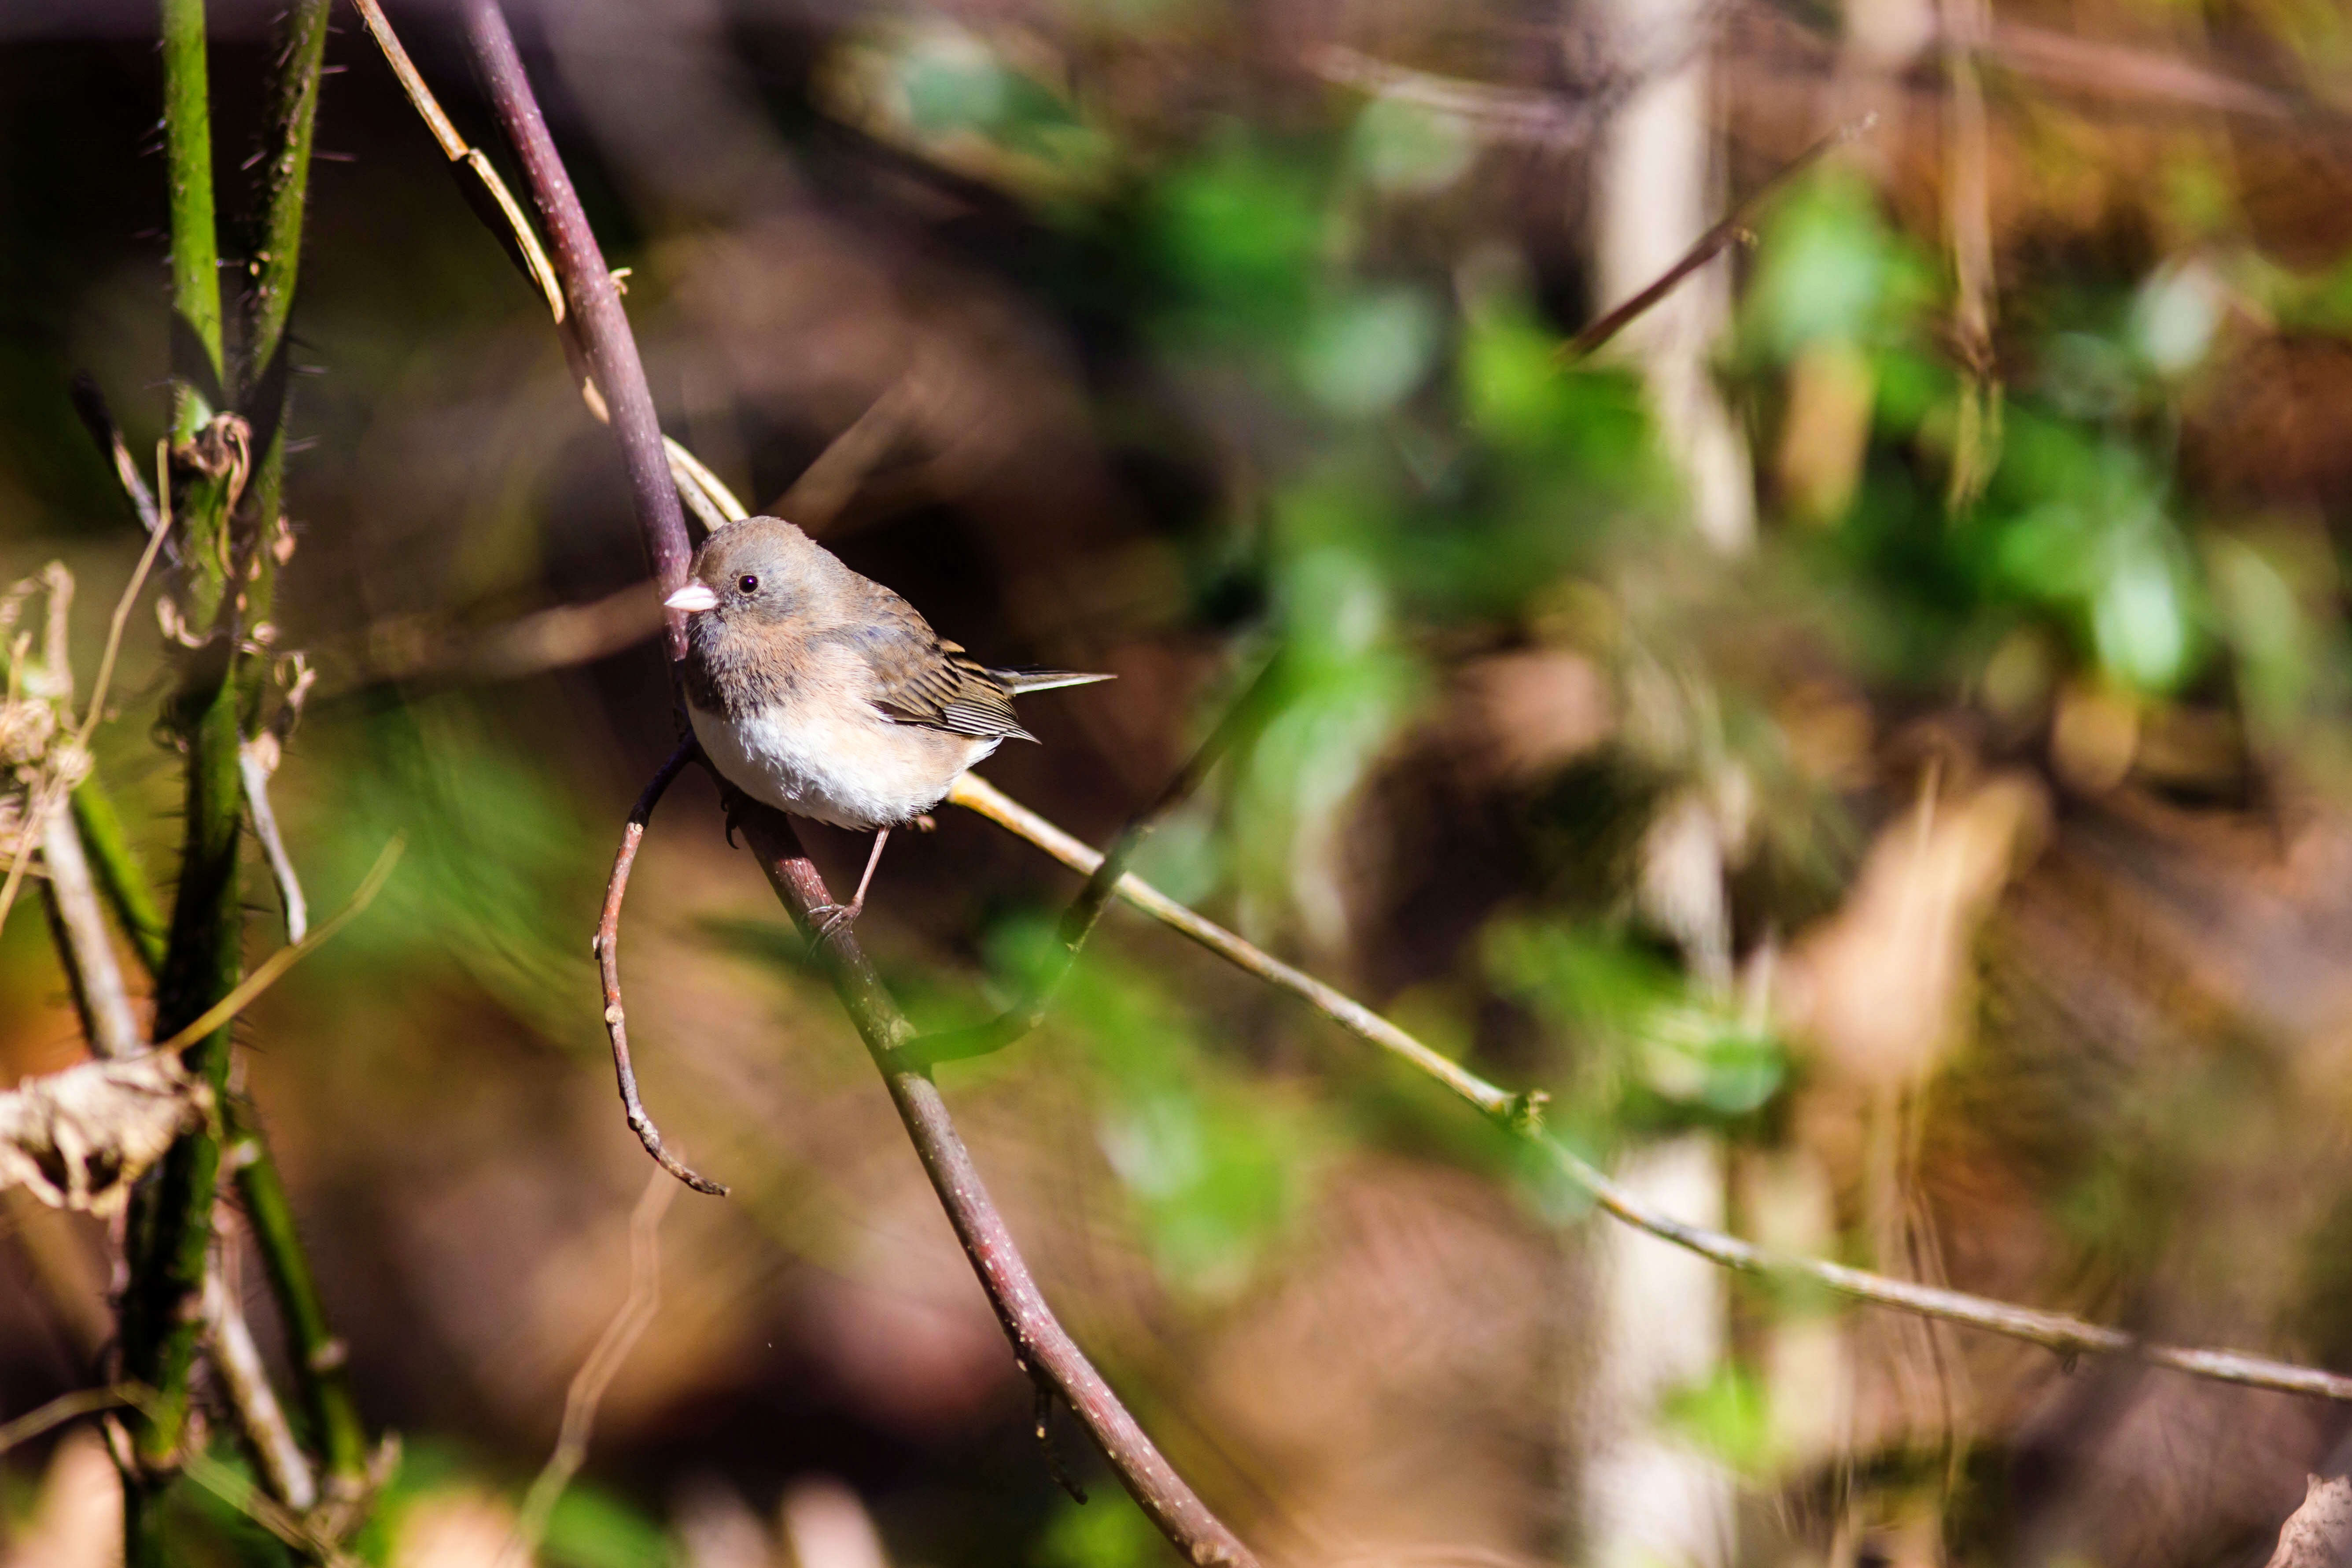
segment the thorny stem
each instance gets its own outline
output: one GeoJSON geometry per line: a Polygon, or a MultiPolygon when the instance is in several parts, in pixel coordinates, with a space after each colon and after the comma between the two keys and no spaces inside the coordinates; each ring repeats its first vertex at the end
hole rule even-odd
{"type": "MultiPolygon", "coordinates": [[[[1734,1270],[1785,1279],[1806,1280],[1854,1300],[2033,1342],[2065,1357],[2086,1353],[2126,1358],[2213,1381],[2352,1402],[2352,1377],[2234,1352],[2158,1344],[2076,1318],[1889,1278],[1815,1259],[1775,1254],[1729,1235],[1677,1221],[1621,1185],[1542,1131],[1540,1091],[1511,1092],[1467,1070],[1349,996],[1272,956],[1129,874],[1118,885],[1118,897],[1254,975],[1299,997],[1323,1016],[1434,1079],[1511,1131],[1536,1145],[1563,1175],[1615,1218],[1734,1270]]],[[[973,775],[966,774],[948,797],[1034,844],[1074,870],[1089,874],[1100,865],[1097,852],[973,775]]]]}
{"type": "Polygon", "coordinates": [[[90,860],[97,885],[113,909],[121,925],[151,977],[162,969],[168,927],[163,915],[127,837],[110,796],[94,772],[74,788],[70,799],[83,847],[90,860]]]}
{"type": "Polygon", "coordinates": [[[268,621],[274,595],[275,541],[283,509],[283,482],[291,383],[287,327],[295,298],[324,49],[329,31],[330,0],[294,0],[281,24],[272,117],[278,132],[265,179],[267,215],[261,247],[254,258],[255,287],[249,303],[247,342],[250,383],[247,409],[265,437],[256,465],[250,500],[262,546],[255,552],[255,578],[247,589],[248,622],[256,626],[268,621]]]}
{"type": "Polygon", "coordinates": [[[184,379],[189,374],[205,374],[216,391],[223,376],[223,327],[212,161],[204,0],[161,0],[166,154],[172,235],[171,268],[174,310],[190,341],[174,348],[197,350],[203,363],[177,365],[184,376],[176,389],[173,439],[187,442],[215,411],[201,387],[184,379]]]}
{"type": "MultiPolygon", "coordinates": [[[[366,1430],[348,1383],[346,1344],[331,1329],[280,1172],[248,1100],[234,1093],[222,1102],[230,1132],[225,1157],[233,1169],[245,1216],[278,1301],[289,1355],[309,1424],[323,1453],[331,1489],[350,1495],[367,1483],[369,1453],[366,1430]]],[[[117,827],[110,865],[100,879],[121,922],[135,933],[139,911],[154,910],[154,899],[117,827]]],[[[160,961],[160,942],[152,959],[143,944],[139,949],[152,973],[160,961]]],[[[94,774],[84,783],[102,803],[94,774]]]]}
{"type": "MultiPolygon", "coordinates": [[[[209,1129],[184,1135],[165,1156],[158,1181],[142,1189],[131,1212],[126,1245],[132,1267],[121,1310],[125,1376],[156,1392],[131,1422],[134,1455],[148,1476],[132,1478],[126,1489],[133,1565],[161,1559],[151,1508],[157,1478],[180,1461],[198,1320],[192,1304],[202,1285],[220,1161],[220,1143],[209,1129]]],[[[241,901],[237,858],[242,798],[236,764],[237,711],[227,639],[214,639],[182,700],[182,731],[188,742],[185,839],[171,932],[156,988],[156,1037],[168,1039],[236,985],[240,968],[241,901]]],[[[226,1023],[186,1049],[186,1064],[219,1098],[226,1095],[231,1041],[226,1023]]]]}
{"type": "MultiPolygon", "coordinates": [[[[155,1038],[168,1040],[234,989],[241,971],[242,901],[237,853],[244,793],[238,756],[260,679],[243,654],[247,631],[267,613],[273,558],[265,544],[233,548],[231,520],[251,458],[247,428],[232,415],[211,418],[224,372],[203,0],[162,0],[175,311],[194,346],[182,350],[173,456],[186,477],[182,545],[185,620],[205,640],[188,663],[173,717],[187,745],[185,839],[170,931],[158,955],[152,942],[152,907],[100,795],[77,801],[78,816],[98,823],[106,881],[128,930],[157,973],[155,1038]]],[[[156,1504],[172,1471],[199,1457],[183,1453],[204,1273],[223,1153],[217,1134],[210,1128],[181,1138],[134,1205],[125,1240],[131,1273],[121,1307],[124,1374],[153,1390],[131,1422],[135,1474],[126,1478],[126,1556],[138,1568],[164,1558],[156,1504]]],[[[268,213],[250,335],[259,384],[277,388],[268,419],[255,542],[275,535],[282,473],[283,349],[295,279],[327,16],[325,0],[298,0],[289,20],[276,105],[282,143],[268,174],[268,213]]],[[[278,1178],[257,1129],[240,1124],[236,1173],[288,1322],[306,1404],[339,1491],[355,1495],[366,1480],[362,1429],[341,1380],[278,1178]]],[[[188,1063],[226,1104],[232,1036],[226,1020],[186,1050],[188,1063]]]]}
{"type": "MultiPolygon", "coordinates": [[[[221,1155],[217,1137],[206,1128],[180,1138],[134,1200],[125,1235],[130,1275],[119,1311],[123,1376],[153,1391],[130,1421],[132,1473],[125,1478],[126,1558],[134,1568],[160,1563],[165,1555],[158,1505],[172,1471],[181,1463],[200,1314],[195,1309],[204,1279],[221,1155]]],[[[239,968],[242,912],[237,858],[242,802],[236,763],[239,727],[234,627],[198,648],[184,673],[172,719],[187,745],[184,842],[176,899],[156,993],[156,1037],[167,1038],[235,985],[239,968]]],[[[212,399],[188,378],[207,376],[216,395],[223,363],[203,0],[161,0],[173,291],[181,373],[173,429],[175,452],[188,449],[211,427],[212,399]]],[[[183,554],[192,625],[209,631],[228,594],[226,535],[232,472],[199,466],[187,486],[183,554]]],[[[220,1097],[226,1088],[231,1037],[223,1026],[185,1052],[187,1066],[220,1097]]]]}
{"type": "Polygon", "coordinates": [[[320,1448],[331,1494],[356,1495],[367,1484],[369,1451],[366,1431],[348,1381],[346,1343],[331,1331],[283,1181],[249,1103],[235,1098],[226,1102],[239,1198],[280,1310],[289,1355],[313,1441],[320,1448]]]}

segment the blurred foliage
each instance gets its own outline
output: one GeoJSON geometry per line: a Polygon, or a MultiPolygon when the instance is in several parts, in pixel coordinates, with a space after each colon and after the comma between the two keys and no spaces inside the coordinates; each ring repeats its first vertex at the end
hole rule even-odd
{"type": "MultiPolygon", "coordinates": [[[[1108,668],[1109,692],[1038,700],[1043,752],[1001,756],[992,776],[1097,832],[1120,820],[1269,658],[1265,700],[1213,777],[1146,847],[1141,873],[1384,1008],[1451,1056],[1547,1090],[1570,1146],[1616,1159],[1696,1139],[1719,1161],[1733,1226],[1777,1244],[2050,1302],[2169,1332],[2350,1354],[2342,1161],[2339,853],[2352,779],[2352,259],[2332,175],[2349,32],[2323,8],[2092,6],[2202,61],[2261,55],[2309,114],[2242,144],[2045,101],[2022,66],[1994,94],[1997,296],[1989,362],[1957,346],[1941,77],[1932,60],[1902,80],[1920,102],[1765,205],[1706,370],[1753,448],[1755,547],[1726,554],[1700,536],[1653,392],[1631,353],[1563,364],[1559,345],[1601,304],[1564,216],[1583,218],[1592,146],[1518,144],[1481,114],[1300,79],[1328,18],[1130,0],[1003,11],[849,9],[783,19],[739,5],[709,35],[551,17],[559,134],[632,286],[665,418],[755,498],[773,498],[874,410],[900,410],[827,535],[987,658],[1108,668]],[[697,102],[656,73],[708,54],[754,162],[697,143],[697,102]],[[2050,845],[1951,828],[1989,780],[2048,805],[2050,845]],[[1670,875],[1664,824],[1702,824],[1708,898],[1670,875]],[[647,73],[653,132],[595,76],[617,57],[647,73]],[[698,180],[793,189],[720,214],[698,180]]],[[[362,162],[322,191],[299,335],[330,374],[304,384],[289,643],[331,672],[280,776],[314,905],[353,885],[386,837],[410,853],[381,904],[256,1012],[264,1102],[280,1108],[369,1395],[421,1436],[363,1548],[392,1562],[404,1521],[436,1499],[497,1511],[545,1449],[541,1418],[610,1307],[596,1243],[640,1177],[593,1058],[599,1003],[583,953],[619,811],[670,736],[645,649],[597,645],[520,677],[467,665],[471,638],[625,587],[640,569],[604,437],[581,418],[526,294],[352,36],[328,122],[362,162]]],[[[1480,1551],[1579,1560],[1556,1493],[1578,1438],[1560,1345],[1599,1311],[1580,1253],[1587,1205],[1551,1165],[1297,1010],[1113,915],[1047,1021],[1006,1056],[942,1070],[984,1163],[1024,1166],[1050,1289],[1220,1501],[1365,1523],[1367,1554],[1486,1530],[1480,1551]],[[1459,1462],[1513,1480],[1431,1483],[1428,1518],[1372,1507],[1459,1462]],[[1052,1201],[1081,1184],[1116,1194],[1073,1220],[1052,1201]],[[1345,1446],[1368,1432],[1402,1455],[1390,1469],[1345,1446]]],[[[798,961],[698,790],[681,787],[649,850],[632,928],[632,1016],[664,1120],[762,1205],[736,1229],[687,1218],[674,1344],[555,1514],[543,1558],[583,1568],[689,1562],[666,1490],[719,1472],[763,1510],[804,1470],[854,1470],[891,1547],[1042,1568],[1158,1562],[1161,1547],[1122,1496],[1062,1501],[821,986],[796,970],[781,987],[712,959],[798,961]]],[[[155,208],[151,68],[105,40],[0,41],[23,91],[0,205],[0,533],[14,576],[68,549],[127,559],[122,512],[62,403],[63,372],[92,365],[127,405],[164,363],[150,244],[125,239],[155,208]],[[116,133],[26,150],[74,101],[116,133]]],[[[1742,1289],[1708,1363],[1658,1397],[1675,1451],[1709,1455],[1757,1491],[1821,1484],[1872,1522],[1943,1487],[1946,1562],[2000,1562],[2040,1460],[2083,1499],[2123,1418],[1990,1352],[1841,1327],[1834,1376],[1780,1365],[1785,1340],[1832,1321],[1802,1292],[1742,1289]]],[[[1048,970],[1062,879],[956,823],[897,842],[875,890],[875,946],[925,1026],[971,1021],[1048,970]]],[[[1818,7],[1735,8],[1817,51],[1791,90],[1783,55],[1730,41],[1724,145],[1748,187],[1817,133],[1836,17],[1818,7]]],[[[1549,22],[1402,12],[1383,47],[1568,109],[1549,22]]],[[[166,867],[174,760],[142,740],[162,662],[142,621],[99,751],[166,867]]],[[[2213,1562],[2267,1494],[2240,1473],[2162,1550],[2084,1526],[2084,1560],[2213,1562]]],[[[34,926],[0,945],[13,1063],[70,1047],[34,926]]],[[[186,1496],[191,1561],[273,1563],[284,1554],[202,1493],[186,1496]]],[[[423,14],[419,56],[463,110],[454,40],[423,14]]],[[[219,69],[226,102],[252,72],[249,44],[219,69]]]]}

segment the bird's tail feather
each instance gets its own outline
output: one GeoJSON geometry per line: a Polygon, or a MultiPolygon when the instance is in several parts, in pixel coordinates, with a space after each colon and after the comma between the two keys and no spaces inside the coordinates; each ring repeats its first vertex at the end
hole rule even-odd
{"type": "Polygon", "coordinates": [[[1000,668],[990,671],[1014,695],[1094,683],[1117,679],[1114,675],[1104,673],[1087,673],[1054,670],[1012,669],[1000,668]]]}

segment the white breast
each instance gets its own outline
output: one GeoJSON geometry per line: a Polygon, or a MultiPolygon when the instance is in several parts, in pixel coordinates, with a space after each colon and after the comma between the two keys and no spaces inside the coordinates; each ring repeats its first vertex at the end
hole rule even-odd
{"type": "Polygon", "coordinates": [[[966,737],[889,721],[866,709],[835,714],[814,713],[806,704],[777,704],[743,721],[731,721],[689,704],[689,719],[700,746],[722,776],[755,799],[803,817],[858,831],[901,824],[938,805],[959,774],[997,750],[998,740],[966,737]]]}

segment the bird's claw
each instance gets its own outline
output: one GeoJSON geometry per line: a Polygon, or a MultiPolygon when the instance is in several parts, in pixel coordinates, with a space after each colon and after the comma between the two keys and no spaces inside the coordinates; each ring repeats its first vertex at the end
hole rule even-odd
{"type": "Polygon", "coordinates": [[[846,904],[827,905],[811,911],[811,918],[816,926],[812,946],[821,945],[856,920],[862,911],[862,898],[846,904]]]}

